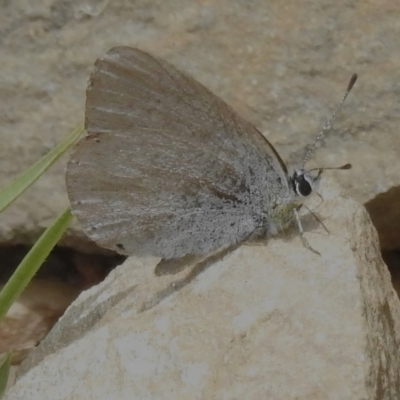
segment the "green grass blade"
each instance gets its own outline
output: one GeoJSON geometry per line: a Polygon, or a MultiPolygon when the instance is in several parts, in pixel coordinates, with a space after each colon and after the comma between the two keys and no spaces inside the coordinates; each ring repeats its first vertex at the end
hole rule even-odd
{"type": "Polygon", "coordinates": [[[1,354],[0,365],[0,399],[3,399],[5,392],[7,386],[10,368],[11,357],[11,353],[1,354]]]}
{"type": "Polygon", "coordinates": [[[56,161],[76,142],[84,130],[83,124],[71,132],[66,139],[51,150],[43,157],[26,170],[20,174],[7,186],[3,189],[0,190],[0,212],[2,211],[27,189],[31,185],[56,161]]]}
{"type": "Polygon", "coordinates": [[[68,208],[60,215],[53,225],[47,228],[22,261],[14,273],[8,281],[0,293],[0,323],[13,303],[18,297],[30,281],[50,252],[59,240],[67,228],[72,218],[71,210],[68,208]]]}

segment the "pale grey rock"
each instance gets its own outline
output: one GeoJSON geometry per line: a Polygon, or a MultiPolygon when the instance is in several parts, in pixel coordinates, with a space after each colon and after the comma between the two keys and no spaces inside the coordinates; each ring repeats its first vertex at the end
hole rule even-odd
{"type": "Polygon", "coordinates": [[[266,244],[245,245],[199,274],[190,268],[174,276],[154,277],[156,259],[138,260],[131,258],[110,274],[106,281],[84,293],[71,306],[50,334],[19,370],[19,380],[8,393],[7,400],[122,399],[224,399],[368,400],[394,400],[398,398],[400,379],[400,304],[391,284],[389,274],[381,259],[376,232],[364,208],[343,194],[336,184],[328,178],[320,191],[325,201],[317,207],[318,214],[330,232],[329,236],[319,225],[305,234],[310,244],[320,252],[320,257],[303,247],[297,234],[269,240],[266,244]]]}

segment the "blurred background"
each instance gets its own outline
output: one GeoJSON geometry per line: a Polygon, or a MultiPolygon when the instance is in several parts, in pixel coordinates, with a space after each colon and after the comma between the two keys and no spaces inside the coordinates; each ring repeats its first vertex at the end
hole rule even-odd
{"type": "MultiPolygon", "coordinates": [[[[259,129],[275,147],[288,166],[301,164],[306,149],[312,142],[342,97],[352,73],[356,72],[360,78],[338,116],[333,128],[321,143],[308,167],[339,166],[349,162],[354,168],[348,171],[329,171],[350,195],[366,206],[379,233],[383,254],[395,280],[400,273],[400,3],[392,0],[366,1],[303,0],[299,1],[257,0],[72,0],[21,0],[17,2],[1,0],[0,8],[0,188],[46,153],[84,119],[85,90],[94,61],[113,46],[126,45],[143,49],[167,60],[193,76],[225,100],[259,129]]],[[[0,278],[4,280],[43,231],[68,204],[65,190],[64,173],[67,157],[64,157],[15,203],[0,216],[0,278]]],[[[36,292],[45,296],[39,303],[41,308],[56,310],[49,327],[81,290],[100,281],[122,259],[104,253],[86,239],[75,224],[49,259],[36,292]],[[57,308],[54,304],[56,298],[41,286],[41,280],[62,282],[72,289],[67,302],[64,297],[57,308]]],[[[23,324],[6,332],[21,332],[23,324]]],[[[2,331],[0,345],[7,342],[2,331]]]]}

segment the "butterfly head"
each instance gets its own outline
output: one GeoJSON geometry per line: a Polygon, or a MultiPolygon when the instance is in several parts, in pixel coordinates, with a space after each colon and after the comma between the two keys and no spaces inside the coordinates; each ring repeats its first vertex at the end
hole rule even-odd
{"type": "Polygon", "coordinates": [[[318,189],[321,177],[323,171],[332,169],[339,170],[344,170],[351,169],[351,164],[346,164],[339,167],[334,167],[316,168],[308,170],[302,169],[295,169],[289,178],[289,183],[291,188],[298,198],[302,199],[308,197],[318,189]]]}

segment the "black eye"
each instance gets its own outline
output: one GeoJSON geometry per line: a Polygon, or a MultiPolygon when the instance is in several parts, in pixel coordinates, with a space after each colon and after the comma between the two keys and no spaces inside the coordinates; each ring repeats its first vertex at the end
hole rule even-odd
{"type": "Polygon", "coordinates": [[[305,197],[311,194],[312,190],[311,184],[305,179],[303,175],[301,175],[297,177],[296,184],[296,190],[298,194],[305,197]]]}

